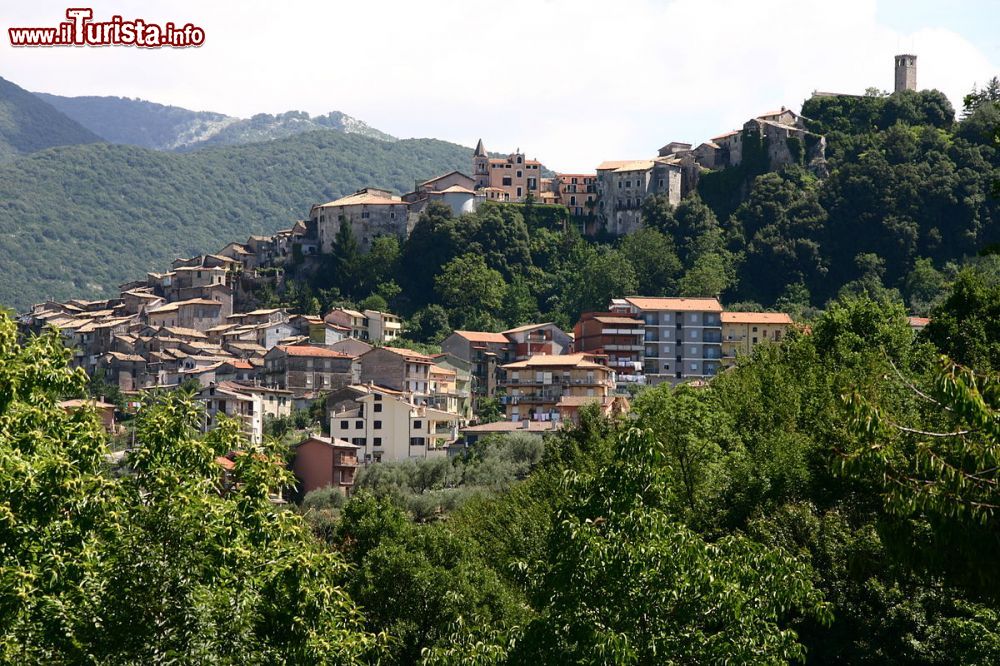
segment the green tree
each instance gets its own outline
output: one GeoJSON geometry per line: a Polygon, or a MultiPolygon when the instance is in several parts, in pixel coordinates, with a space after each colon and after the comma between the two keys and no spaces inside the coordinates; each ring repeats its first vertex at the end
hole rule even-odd
{"type": "Polygon", "coordinates": [[[798,612],[827,622],[830,612],[812,583],[809,569],[781,550],[764,548],[741,536],[727,536],[711,544],[672,517],[666,509],[672,489],[665,474],[666,459],[661,442],[635,429],[622,438],[609,465],[590,474],[567,474],[565,507],[558,510],[535,599],[544,600],[542,614],[528,625],[509,660],[518,663],[598,663],[643,664],[670,661],[692,663],[781,662],[803,658],[805,653],[789,623],[798,612]]]}
{"type": "Polygon", "coordinates": [[[979,266],[966,268],[958,274],[945,300],[931,312],[931,321],[924,330],[925,337],[935,344],[940,351],[959,363],[983,371],[1000,369],[1000,261],[995,257],[987,257],[979,266]]]}
{"type": "Polygon", "coordinates": [[[506,286],[502,275],[496,270],[489,268],[481,255],[471,253],[457,257],[443,266],[440,274],[435,279],[435,287],[442,304],[450,310],[450,319],[456,329],[474,325],[486,318],[495,317],[501,306],[506,286]]]}
{"type": "Polygon", "coordinates": [[[718,297],[732,285],[733,280],[732,269],[721,254],[714,253],[702,255],[685,273],[679,282],[679,292],[681,296],[698,297],[718,297]]]}
{"type": "Polygon", "coordinates": [[[361,274],[361,257],[360,248],[350,222],[342,217],[338,231],[334,239],[332,250],[332,266],[341,289],[346,295],[357,296],[360,284],[361,274]]]}
{"type": "Polygon", "coordinates": [[[239,424],[228,421],[207,437],[197,434],[205,415],[190,394],[177,392],[154,399],[142,408],[135,433],[140,446],[127,460],[131,473],[115,475],[108,469],[106,436],[95,413],[85,410],[64,413],[55,403],[63,395],[78,393],[87,383],[82,371],[68,369],[69,355],[56,334],[29,339],[22,347],[16,341],[14,324],[0,317],[0,541],[4,550],[0,573],[0,660],[10,663],[153,663],[179,658],[192,661],[305,662],[349,662],[376,656],[376,637],[363,631],[361,613],[338,584],[347,569],[339,555],[319,549],[296,514],[275,509],[269,495],[292,481],[273,451],[250,446],[239,434],[239,424]],[[222,493],[222,471],[215,458],[236,448],[247,453],[236,457],[233,487],[222,493]]]}
{"type": "Polygon", "coordinates": [[[638,293],[650,296],[665,296],[675,294],[677,289],[677,278],[683,268],[669,237],[655,228],[647,226],[634,233],[625,236],[621,241],[620,250],[634,268],[638,282],[638,293]]]}

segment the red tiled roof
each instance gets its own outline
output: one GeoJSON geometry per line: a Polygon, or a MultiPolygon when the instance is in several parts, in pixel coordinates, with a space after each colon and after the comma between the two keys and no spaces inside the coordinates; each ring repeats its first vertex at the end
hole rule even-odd
{"type": "Polygon", "coordinates": [[[306,345],[279,345],[275,347],[290,356],[307,357],[351,358],[350,355],[324,348],[306,345]]]}
{"type": "Polygon", "coordinates": [[[456,330],[454,333],[472,342],[497,343],[508,343],[509,341],[503,334],[497,333],[478,331],[472,331],[456,330]]]}

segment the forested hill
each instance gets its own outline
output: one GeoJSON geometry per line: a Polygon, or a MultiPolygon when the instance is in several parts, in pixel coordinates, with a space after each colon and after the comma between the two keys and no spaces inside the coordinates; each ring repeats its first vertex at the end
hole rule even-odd
{"type": "Polygon", "coordinates": [[[0,78],[0,162],[8,161],[20,155],[55,146],[97,142],[103,139],[65,115],[41,99],[7,80],[0,78]]]}
{"type": "Polygon", "coordinates": [[[40,98],[96,134],[111,142],[161,150],[191,149],[213,145],[231,145],[272,140],[321,129],[332,129],[387,140],[395,140],[391,136],[339,111],[334,111],[322,116],[310,117],[306,112],[292,111],[275,115],[261,113],[245,119],[207,111],[192,111],[184,108],[159,104],[139,99],[105,96],[66,97],[44,93],[34,93],[40,98]]]}
{"type": "Polygon", "coordinates": [[[829,176],[819,180],[798,167],[758,176],[752,164],[702,179],[700,190],[723,227],[738,263],[738,280],[727,287],[733,297],[769,304],[799,286],[806,287],[814,304],[821,304],[844,288],[876,283],[900,290],[914,308],[934,274],[1000,240],[1000,199],[995,186],[1000,177],[1000,93],[992,86],[971,96],[957,121],[949,100],[939,91],[904,92],[890,96],[820,97],[805,101],[802,111],[814,131],[827,135],[829,176]]]}
{"type": "Polygon", "coordinates": [[[24,156],[0,169],[0,304],[21,309],[44,298],[85,298],[111,294],[117,284],[140,277],[150,270],[165,268],[173,258],[214,251],[233,240],[245,240],[249,234],[276,231],[307,215],[311,203],[328,201],[372,183],[408,192],[415,179],[461,168],[468,170],[472,149],[438,140],[419,139],[391,142],[325,129],[271,142],[213,148],[182,154],[160,152],[129,146],[98,144],[60,147],[24,156]]]}

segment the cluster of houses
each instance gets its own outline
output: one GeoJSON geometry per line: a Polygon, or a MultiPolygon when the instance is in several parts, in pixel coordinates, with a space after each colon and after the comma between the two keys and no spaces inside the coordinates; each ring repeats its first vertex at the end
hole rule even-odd
{"type": "MultiPolygon", "coordinates": [[[[203,429],[212,430],[223,418],[238,419],[250,441],[261,442],[268,419],[283,418],[323,400],[330,437],[311,436],[299,444],[293,467],[305,491],[328,485],[350,488],[358,464],[446,456],[489,434],[511,432],[543,433],[577,420],[581,409],[591,404],[608,416],[625,414],[635,386],[707,380],[762,341],[779,341],[793,323],[786,314],[725,312],[716,298],[615,298],[604,312],[585,312],[571,333],[551,323],[529,324],[501,332],[455,331],[443,341],[441,353],[430,355],[393,345],[402,336],[402,321],[392,313],[336,307],[322,316],[296,315],[280,307],[233,313],[234,283],[244,273],[269,264],[259,253],[268,243],[233,244],[217,254],[175,261],[170,271],[121,286],[119,297],[100,301],[43,302],[19,320],[26,333],[56,327],[72,352],[72,364],[115,387],[136,404],[145,391],[190,386],[205,406],[203,429]],[[496,423],[476,423],[474,416],[484,400],[494,400],[504,417],[496,423]]],[[[113,408],[98,400],[101,414],[113,424],[113,408]]]]}
{"type": "Polygon", "coordinates": [[[407,237],[430,201],[446,203],[454,215],[475,211],[483,201],[522,203],[528,200],[564,206],[587,234],[602,229],[617,236],[630,233],[641,227],[641,208],[647,198],[659,194],[675,205],[688,192],[696,187],[701,172],[739,166],[745,157],[744,146],[752,141],[768,159],[771,168],[799,162],[821,173],[825,167],[825,138],[807,131],[803,117],[785,107],[753,117],[741,127],[694,146],[690,143],[672,142],[659,149],[657,157],[602,162],[593,173],[558,173],[547,177],[539,160],[529,159],[519,149],[505,157],[491,157],[480,139],[473,154],[471,175],[456,171],[415,183],[413,191],[399,196],[385,189],[369,187],[331,202],[314,205],[306,223],[322,252],[329,252],[341,223],[349,224],[364,250],[380,235],[407,237]]]}

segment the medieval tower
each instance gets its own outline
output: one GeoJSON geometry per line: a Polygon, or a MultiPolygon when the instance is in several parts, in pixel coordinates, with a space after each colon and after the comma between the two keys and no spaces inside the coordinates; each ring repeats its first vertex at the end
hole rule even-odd
{"type": "Polygon", "coordinates": [[[917,55],[903,54],[895,56],[895,87],[894,92],[899,92],[903,90],[917,90],[916,75],[916,65],[917,55]]]}
{"type": "Polygon", "coordinates": [[[482,140],[480,139],[476,147],[473,158],[473,177],[475,180],[475,185],[476,189],[489,186],[490,182],[489,169],[489,157],[484,147],[482,140]]]}

